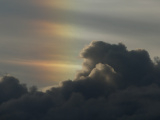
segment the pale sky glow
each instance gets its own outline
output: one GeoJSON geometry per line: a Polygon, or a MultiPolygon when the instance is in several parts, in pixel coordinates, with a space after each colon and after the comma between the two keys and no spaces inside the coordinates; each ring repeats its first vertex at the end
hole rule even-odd
{"type": "Polygon", "coordinates": [[[22,83],[29,83],[30,86],[34,84],[41,87],[46,87],[64,80],[65,79],[73,79],[77,71],[81,69],[82,60],[79,56],[80,51],[93,40],[103,41],[110,43],[118,43],[122,42],[126,45],[128,50],[137,49],[145,49],[149,52],[151,57],[160,56],[159,52],[160,36],[159,31],[160,33],[160,2],[157,0],[136,0],[132,1],[124,0],[99,0],[97,1],[89,0],[30,0],[26,1],[16,0],[1,0],[0,3],[0,54],[1,58],[0,65],[0,71],[2,74],[6,72],[20,79],[22,83]]]}

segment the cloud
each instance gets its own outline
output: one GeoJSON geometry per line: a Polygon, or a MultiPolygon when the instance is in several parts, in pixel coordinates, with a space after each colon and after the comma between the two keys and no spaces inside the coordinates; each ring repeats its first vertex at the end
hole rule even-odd
{"type": "Polygon", "coordinates": [[[0,119],[5,120],[23,120],[49,120],[53,119],[58,120],[64,120],[68,119],[73,120],[107,120],[105,119],[114,120],[126,120],[130,119],[141,120],[159,120],[160,96],[160,62],[158,58],[152,61],[147,51],[142,49],[134,50],[129,51],[124,44],[112,44],[106,43],[99,41],[93,41],[91,44],[83,49],[80,55],[84,60],[83,64],[83,68],[77,75],[75,80],[68,80],[61,83],[61,86],[52,88],[44,92],[37,91],[37,87],[33,87],[29,89],[24,85],[19,83],[19,82],[15,77],[5,76],[0,83],[0,94],[1,98],[0,105],[0,119]]]}
{"type": "Polygon", "coordinates": [[[18,98],[24,94],[28,93],[27,92],[27,89],[25,85],[23,84],[19,84],[19,80],[17,80],[17,79],[13,77],[8,77],[6,76],[2,78],[0,84],[0,99],[1,97],[0,102],[0,104],[6,101],[13,99],[18,98]]]}

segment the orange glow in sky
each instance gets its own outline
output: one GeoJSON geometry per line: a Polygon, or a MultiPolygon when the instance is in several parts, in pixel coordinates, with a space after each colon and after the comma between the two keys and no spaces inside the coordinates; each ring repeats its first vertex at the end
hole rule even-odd
{"type": "Polygon", "coordinates": [[[71,36],[73,35],[73,31],[72,28],[73,30],[72,26],[70,26],[66,24],[55,23],[47,21],[32,21],[34,22],[30,23],[34,25],[36,29],[35,30],[36,33],[40,35],[51,36],[51,37],[54,36],[64,37],[71,36]]]}

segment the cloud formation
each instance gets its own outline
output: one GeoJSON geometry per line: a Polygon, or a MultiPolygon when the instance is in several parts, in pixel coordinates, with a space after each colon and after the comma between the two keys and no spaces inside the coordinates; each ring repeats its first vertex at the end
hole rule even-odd
{"type": "Polygon", "coordinates": [[[44,92],[37,91],[37,87],[33,87],[29,89],[24,85],[19,83],[17,79],[13,77],[6,76],[1,80],[0,85],[0,120],[52,120],[106,120],[126,120],[130,119],[137,120],[159,120],[160,118],[159,114],[160,102],[160,62],[158,58],[154,61],[151,60],[149,55],[147,51],[140,49],[136,50],[128,51],[125,45],[121,43],[119,45],[106,43],[99,41],[95,41],[81,51],[81,56],[84,60],[83,64],[83,68],[77,75],[75,80],[70,80],[64,81],[60,87],[54,87],[51,89],[44,92]]]}

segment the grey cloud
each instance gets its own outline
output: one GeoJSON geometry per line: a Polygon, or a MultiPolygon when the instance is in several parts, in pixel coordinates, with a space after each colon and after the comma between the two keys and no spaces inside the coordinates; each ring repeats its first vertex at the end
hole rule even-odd
{"type": "MultiPolygon", "coordinates": [[[[133,2],[133,7],[130,2],[129,4],[135,11],[125,7],[128,6],[128,2],[126,5],[126,1],[118,2],[122,4],[117,4],[117,2],[99,2],[99,6],[97,6],[97,10],[95,10],[95,8],[97,4],[94,2],[89,2],[89,4],[85,5],[85,1],[84,1],[80,4],[79,2],[74,5],[78,5],[78,4],[83,5],[86,7],[86,11],[90,11],[91,12],[78,11],[75,9],[61,10],[63,9],[49,8],[43,7],[32,3],[32,1],[27,1],[23,2],[18,0],[16,2],[11,0],[5,1],[4,0],[0,2],[1,7],[0,10],[1,14],[1,18],[7,18],[9,22],[12,25],[8,25],[9,27],[13,25],[12,29],[13,28],[18,28],[21,30],[22,25],[24,29],[25,20],[44,20],[53,22],[72,24],[70,25],[80,26],[84,28],[90,29],[94,31],[105,33],[109,33],[109,34],[113,33],[117,35],[133,36],[152,35],[159,35],[160,27],[159,22],[159,18],[151,15],[157,14],[158,17],[158,13],[153,12],[149,13],[146,16],[146,11],[141,9],[143,7],[143,3],[142,5],[138,2],[133,2]],[[9,19],[14,19],[12,18],[16,18],[16,21],[22,21],[20,22],[16,22],[13,24],[13,21],[9,21],[9,19]],[[119,12],[120,8],[124,8],[124,11],[119,12]],[[140,13],[136,12],[136,8],[137,9],[141,12],[140,13]],[[106,5],[101,7],[100,6],[101,4],[106,5]],[[16,23],[17,27],[13,26],[16,23]],[[126,14],[125,11],[129,11],[126,14]],[[101,14],[97,13],[99,12],[103,14],[101,14]],[[111,7],[112,5],[114,9],[111,7]],[[18,23],[23,23],[19,25],[20,24],[18,23]],[[102,10],[100,9],[103,8],[102,10]],[[92,11],[89,10],[91,9],[92,11]]],[[[149,6],[153,9],[155,5],[160,4],[156,2],[150,2],[153,3],[149,6]]],[[[2,27],[6,28],[7,27],[2,25],[2,27]]],[[[7,24],[4,20],[4,22],[6,26],[7,24]]],[[[9,28],[8,31],[10,30],[9,28]]]]}
{"type": "Polygon", "coordinates": [[[58,10],[55,8],[48,8],[43,6],[37,5],[39,4],[37,3],[41,1],[36,1],[37,2],[30,0],[26,1],[16,0],[1,0],[0,3],[0,17],[1,21],[0,28],[1,26],[0,32],[1,36],[10,36],[11,39],[15,38],[19,40],[20,37],[24,38],[24,37],[29,39],[30,37],[31,39],[34,38],[36,36],[35,31],[35,27],[32,23],[36,21],[43,21],[60,22],[60,21],[65,19],[63,14],[61,14],[65,11],[58,10]]]}
{"type": "MultiPolygon", "coordinates": [[[[62,14],[64,14],[65,10],[63,10],[56,8],[52,7],[48,7],[41,5],[39,5],[41,1],[35,0],[31,0],[25,1],[17,0],[11,1],[13,0],[1,0],[0,3],[0,11],[1,15],[0,16],[2,20],[2,18],[11,19],[17,19],[22,21],[38,20],[54,21],[58,22],[64,19],[66,17],[62,14]]],[[[54,5],[54,2],[53,3],[54,5]]]]}
{"type": "MultiPolygon", "coordinates": [[[[132,19],[123,17],[124,16],[118,16],[111,15],[106,13],[105,15],[92,14],[88,13],[74,12],[69,13],[71,14],[73,19],[67,20],[74,24],[78,26],[83,26],[84,28],[88,28],[94,31],[101,32],[110,33],[108,34],[113,33],[117,35],[132,36],[139,35],[137,36],[146,35],[147,37],[148,33],[150,35],[159,35],[160,28],[159,21],[158,23],[153,21],[141,20],[132,19]]],[[[142,16],[143,20],[145,17],[143,18],[142,16]]]]}
{"type": "Polygon", "coordinates": [[[1,2],[0,0],[0,4],[1,8],[0,7],[1,13],[1,17],[11,17],[26,18],[32,18],[41,17],[45,15],[44,12],[45,14],[47,10],[45,9],[41,9],[43,8],[35,4],[32,4],[35,2],[30,0],[29,1],[25,1],[15,0],[14,1],[10,0],[2,0],[1,2]]]}
{"type": "Polygon", "coordinates": [[[17,78],[11,77],[6,77],[8,76],[4,77],[3,78],[0,83],[0,104],[2,104],[4,102],[9,100],[18,98],[24,94],[28,93],[27,92],[27,89],[25,85],[23,84],[19,84],[19,80],[15,79],[17,78]]]}
{"type": "Polygon", "coordinates": [[[87,60],[83,63],[86,68],[88,71],[84,73],[85,72],[79,73],[81,77],[82,74],[89,76],[88,75],[93,68],[94,68],[96,64],[100,63],[105,64],[107,64],[113,67],[116,72],[121,74],[123,77],[124,82],[122,82],[124,85],[135,84],[139,85],[148,84],[153,80],[148,77],[152,77],[152,71],[154,68],[154,66],[151,60],[147,51],[143,50],[136,50],[128,51],[124,45],[123,44],[115,45],[113,43],[113,45],[102,42],[92,42],[91,44],[82,51],[81,56],[87,60]],[[139,81],[139,77],[140,78],[145,82],[139,81]],[[144,76],[146,77],[149,79],[143,79],[144,76]],[[127,80],[130,79],[130,81],[127,80]]]}
{"type": "Polygon", "coordinates": [[[19,83],[17,79],[12,77],[5,77],[0,84],[0,90],[3,89],[3,91],[9,91],[6,93],[0,93],[1,98],[5,98],[8,94],[9,98],[3,100],[0,106],[0,119],[5,120],[46,120],[57,119],[64,120],[68,119],[73,120],[107,120],[105,119],[114,120],[126,120],[130,119],[143,120],[151,120],[149,119],[159,120],[160,96],[160,81],[159,83],[160,75],[160,62],[158,57],[155,61],[151,60],[149,55],[147,51],[143,50],[135,50],[127,51],[125,44],[112,44],[101,42],[97,42],[95,41],[81,51],[81,56],[84,60],[83,66],[85,69],[80,72],[75,80],[70,80],[64,81],[60,87],[55,87],[45,92],[40,92],[34,87],[29,90],[23,85],[19,83]],[[13,96],[10,94],[16,92],[25,90],[16,96],[13,96]],[[2,84],[5,82],[6,83],[4,88],[2,84]],[[8,87],[11,84],[12,88],[8,87]],[[16,87],[14,91],[11,90],[16,87]]]}

